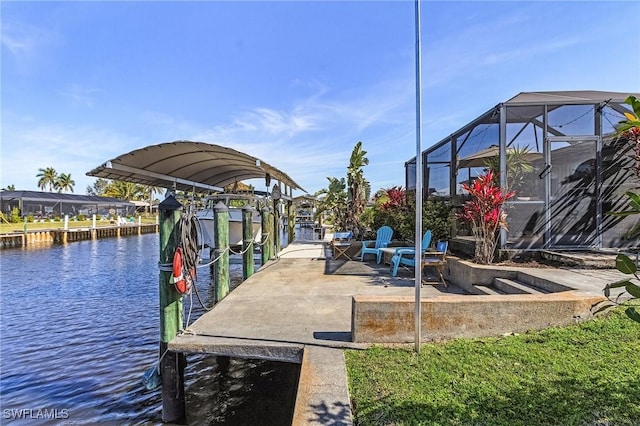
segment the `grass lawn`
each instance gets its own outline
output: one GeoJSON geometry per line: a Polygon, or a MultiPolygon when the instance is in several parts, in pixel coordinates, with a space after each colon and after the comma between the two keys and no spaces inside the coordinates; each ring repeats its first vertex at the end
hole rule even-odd
{"type": "Polygon", "coordinates": [[[418,356],[412,347],[392,348],[379,346],[363,351],[345,351],[355,425],[640,425],[640,325],[627,318],[620,308],[596,319],[574,326],[499,338],[459,339],[446,342],[425,344],[418,356]]]}

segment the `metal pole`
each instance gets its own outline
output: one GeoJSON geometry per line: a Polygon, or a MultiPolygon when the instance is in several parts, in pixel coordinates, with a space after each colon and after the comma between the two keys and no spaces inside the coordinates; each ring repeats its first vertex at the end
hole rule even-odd
{"type": "MultiPolygon", "coordinates": [[[[181,422],[185,417],[184,372],[186,361],[183,353],[168,352],[167,348],[169,343],[183,327],[183,296],[177,292],[171,280],[172,274],[171,270],[161,269],[159,276],[160,335],[160,371],[162,387],[162,402],[163,406],[162,417],[164,422],[181,422]]],[[[159,264],[172,264],[173,256],[178,245],[180,232],[179,225],[181,205],[171,194],[158,206],[161,217],[160,238],[160,249],[159,264]]]]}
{"type": "Polygon", "coordinates": [[[422,198],[423,193],[422,152],[422,130],[421,123],[422,119],[421,102],[421,55],[420,12],[420,0],[415,0],[415,35],[416,43],[415,47],[416,65],[416,169],[416,189],[415,254],[415,310],[414,314],[415,326],[415,352],[420,353],[421,329],[421,290],[422,272],[421,259],[422,225],[422,198]]]}
{"type": "Polygon", "coordinates": [[[256,211],[250,206],[245,206],[242,210],[243,247],[243,280],[249,278],[254,272],[254,258],[253,256],[254,250],[253,239],[254,241],[253,230],[253,213],[256,211]]]}

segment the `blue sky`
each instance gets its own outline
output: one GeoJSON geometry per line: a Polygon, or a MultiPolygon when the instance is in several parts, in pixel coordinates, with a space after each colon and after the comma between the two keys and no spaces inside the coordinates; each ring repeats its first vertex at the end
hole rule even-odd
{"type": "MultiPolygon", "coordinates": [[[[361,140],[370,162],[364,171],[374,190],[404,184],[404,162],[416,154],[415,124],[414,5],[413,1],[339,1],[175,2],[164,1],[46,2],[2,1],[1,7],[1,115],[0,188],[12,184],[19,190],[37,190],[37,169],[51,166],[61,173],[70,173],[76,183],[75,192],[81,194],[96,180],[84,174],[106,161],[137,148],[175,140],[192,140],[224,145],[253,155],[286,172],[311,194],[327,185],[326,176],[344,177],[352,148],[361,140]]],[[[590,1],[486,2],[422,1],[423,108],[423,149],[428,147],[497,104],[523,91],[588,90],[640,92],[640,38],[637,31],[640,2],[590,1]]]]}

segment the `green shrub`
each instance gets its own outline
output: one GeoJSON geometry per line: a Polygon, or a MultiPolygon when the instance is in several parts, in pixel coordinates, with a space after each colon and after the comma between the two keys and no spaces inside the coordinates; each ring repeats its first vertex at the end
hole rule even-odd
{"type": "Polygon", "coordinates": [[[86,215],[82,214],[78,214],[77,216],[77,220],[80,221],[85,221],[86,219],[86,215]]]}
{"type": "Polygon", "coordinates": [[[33,223],[34,221],[34,216],[32,215],[28,215],[27,218],[27,222],[29,223],[33,223]]]}
{"type": "Polygon", "coordinates": [[[102,221],[102,215],[98,214],[96,216],[96,220],[100,221],[101,219],[102,221]]]}
{"type": "MultiPolygon", "coordinates": [[[[415,232],[415,200],[412,196],[408,196],[406,202],[401,205],[395,205],[387,207],[379,206],[375,206],[373,210],[373,217],[372,228],[377,229],[384,225],[390,226],[394,231],[394,239],[398,239],[413,240],[415,232]]],[[[422,217],[423,221],[422,226],[423,230],[431,229],[434,241],[449,239],[452,221],[451,204],[448,200],[437,198],[429,198],[423,205],[422,217]]]]}
{"type": "Polygon", "coordinates": [[[11,212],[11,215],[9,221],[12,223],[20,223],[21,221],[20,210],[17,208],[13,208],[11,212]]]}

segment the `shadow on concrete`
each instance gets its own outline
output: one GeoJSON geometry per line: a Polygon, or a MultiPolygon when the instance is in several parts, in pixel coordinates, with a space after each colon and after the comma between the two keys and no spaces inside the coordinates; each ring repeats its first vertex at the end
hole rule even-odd
{"type": "Polygon", "coordinates": [[[352,424],[351,411],[349,406],[341,402],[333,402],[327,404],[324,400],[319,404],[309,406],[313,411],[313,416],[310,420],[310,423],[326,425],[341,425],[352,424]]]}
{"type": "Polygon", "coordinates": [[[313,335],[314,339],[321,340],[331,341],[348,342],[352,342],[351,332],[324,332],[320,331],[318,332],[314,332],[313,335]]]}

